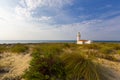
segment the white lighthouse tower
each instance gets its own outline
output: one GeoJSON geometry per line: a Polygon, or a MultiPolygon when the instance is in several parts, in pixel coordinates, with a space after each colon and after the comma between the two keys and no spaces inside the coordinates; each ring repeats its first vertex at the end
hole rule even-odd
{"type": "Polygon", "coordinates": [[[81,37],[80,32],[78,32],[77,37],[77,41],[79,41],[81,37]]]}

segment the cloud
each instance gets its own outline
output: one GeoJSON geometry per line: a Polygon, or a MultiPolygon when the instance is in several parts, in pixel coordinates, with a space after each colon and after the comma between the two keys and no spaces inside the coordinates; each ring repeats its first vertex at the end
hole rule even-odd
{"type": "Polygon", "coordinates": [[[72,4],[72,1],[70,0],[21,0],[20,3],[22,6],[26,7],[30,10],[33,10],[37,8],[38,7],[53,7],[60,8],[67,4],[72,4]]]}
{"type": "Polygon", "coordinates": [[[0,20],[4,20],[1,16],[0,19],[0,20]]]}
{"type": "Polygon", "coordinates": [[[104,6],[99,9],[107,9],[113,7],[111,4],[108,4],[104,6]]]}
{"type": "Polygon", "coordinates": [[[20,36],[16,39],[30,39],[41,40],[39,39],[46,40],[51,40],[49,39],[57,40],[55,39],[60,40],[71,40],[69,39],[74,40],[72,39],[76,40],[76,36],[77,32],[81,32],[82,38],[82,39],[99,40],[119,40],[120,38],[118,34],[120,34],[119,30],[120,30],[119,24],[120,26],[119,19],[120,21],[120,16],[107,20],[100,20],[98,19],[88,20],[76,23],[66,24],[53,25],[43,24],[27,24],[27,23],[23,25],[19,25],[19,31],[17,30],[16,38],[18,36],[20,36]],[[44,37],[43,35],[44,33],[44,37]],[[29,35],[30,34],[32,35],[29,35]]]}
{"type": "MultiPolygon", "coordinates": [[[[51,40],[49,39],[57,40],[55,39],[59,40],[63,40],[76,39],[76,34],[79,30],[82,34],[82,38],[85,38],[86,40],[85,36],[86,38],[86,34],[89,34],[88,30],[89,31],[90,24],[92,26],[94,24],[96,24],[100,22],[100,20],[89,20],[91,21],[86,21],[78,23],[69,24],[65,25],[52,25],[44,24],[40,23],[42,24],[26,23],[27,22],[23,23],[17,22],[13,24],[8,26],[8,27],[3,27],[3,30],[2,27],[0,31],[1,37],[1,39],[25,39],[23,40],[28,39],[33,40],[31,39],[38,40],[51,40]],[[13,35],[11,36],[6,36],[8,35],[13,35]],[[4,36],[1,35],[4,34],[4,36]],[[5,29],[7,28],[7,30],[5,29]],[[59,27],[56,27],[57,26],[59,27]],[[3,31],[5,32],[2,32],[3,31]]],[[[91,39],[90,37],[87,37],[87,39],[91,39]]]]}
{"type": "Polygon", "coordinates": [[[111,19],[107,20],[98,20],[100,19],[96,20],[87,20],[82,22],[69,24],[65,25],[60,25],[62,26],[55,29],[59,32],[61,32],[61,34],[64,34],[63,37],[66,37],[70,39],[76,39],[76,36],[77,32],[81,32],[82,38],[83,39],[98,40],[119,40],[120,38],[120,36],[117,34],[120,34],[119,29],[120,31],[120,26],[119,19],[120,21],[120,16],[118,16],[111,19]]]}
{"type": "Polygon", "coordinates": [[[8,22],[13,20],[14,16],[13,18],[14,13],[13,12],[12,14],[10,9],[5,9],[1,7],[0,8],[0,24],[1,28],[3,25],[7,23],[8,25],[8,22]]]}
{"type": "Polygon", "coordinates": [[[99,18],[109,18],[113,17],[120,16],[120,11],[118,10],[114,11],[109,11],[101,15],[99,18]]]}
{"type": "Polygon", "coordinates": [[[90,18],[90,15],[82,15],[78,16],[80,19],[86,19],[90,18]]]}
{"type": "Polygon", "coordinates": [[[37,20],[42,21],[46,21],[52,19],[50,18],[52,17],[42,16],[37,20]]]}
{"type": "Polygon", "coordinates": [[[6,20],[2,17],[0,17],[0,22],[5,22],[6,20]]]}
{"type": "Polygon", "coordinates": [[[40,17],[45,19],[42,20],[49,19],[45,17],[42,16],[47,16],[43,14],[44,15],[40,15],[40,12],[40,10],[41,12],[41,13],[44,11],[41,11],[42,10],[44,9],[45,12],[45,10],[48,11],[49,11],[50,8],[52,11],[56,10],[54,11],[58,11],[58,9],[60,9],[66,5],[72,5],[72,0],[20,0],[18,5],[16,6],[15,11],[17,15],[23,18],[40,18],[40,17]],[[34,16],[35,14],[36,16],[37,17],[34,16]]]}
{"type": "Polygon", "coordinates": [[[21,6],[17,6],[15,9],[15,11],[19,17],[20,16],[22,18],[30,18],[31,16],[31,14],[28,9],[20,7],[21,6]]]}

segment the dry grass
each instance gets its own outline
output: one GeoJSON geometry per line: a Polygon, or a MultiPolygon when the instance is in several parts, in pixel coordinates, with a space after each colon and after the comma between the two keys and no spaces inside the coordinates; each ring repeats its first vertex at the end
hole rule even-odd
{"type": "MultiPolygon", "coordinates": [[[[113,74],[114,77],[115,78],[110,80],[120,80],[120,62],[117,62],[108,60],[101,58],[99,58],[95,61],[98,63],[99,63],[109,69],[110,69],[112,74],[113,74]]],[[[119,57],[120,59],[120,56],[119,57]]]]}
{"type": "Polygon", "coordinates": [[[20,76],[24,73],[24,69],[25,70],[29,67],[29,63],[31,59],[30,54],[22,55],[24,54],[16,54],[8,53],[4,53],[3,55],[2,53],[2,58],[0,59],[0,63],[3,63],[0,65],[1,67],[5,67],[9,68],[9,72],[8,73],[4,73],[0,80],[11,79],[18,78],[22,77],[20,76]]]}

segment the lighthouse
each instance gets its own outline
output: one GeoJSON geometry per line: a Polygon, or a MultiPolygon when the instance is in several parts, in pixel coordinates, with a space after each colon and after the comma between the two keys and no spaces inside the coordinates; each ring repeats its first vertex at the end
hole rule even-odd
{"type": "Polygon", "coordinates": [[[83,40],[81,39],[81,35],[79,31],[77,34],[77,44],[91,44],[91,40],[83,40]]]}

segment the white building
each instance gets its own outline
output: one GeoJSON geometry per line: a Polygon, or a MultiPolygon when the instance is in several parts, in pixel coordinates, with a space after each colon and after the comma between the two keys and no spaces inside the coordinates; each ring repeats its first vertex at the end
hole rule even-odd
{"type": "Polygon", "coordinates": [[[91,44],[91,40],[83,40],[79,39],[81,38],[80,32],[78,32],[77,37],[77,44],[91,44]]]}

